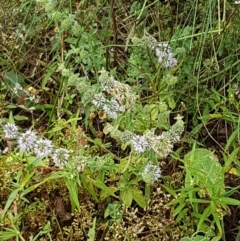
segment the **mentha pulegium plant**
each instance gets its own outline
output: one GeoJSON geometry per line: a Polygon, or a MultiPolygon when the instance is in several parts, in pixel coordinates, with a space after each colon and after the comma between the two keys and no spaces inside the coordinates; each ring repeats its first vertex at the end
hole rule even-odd
{"type": "Polygon", "coordinates": [[[92,104],[96,107],[102,110],[111,118],[115,119],[117,118],[119,113],[126,111],[131,109],[135,103],[137,98],[136,94],[132,91],[131,87],[127,84],[122,83],[116,80],[115,80],[113,76],[109,76],[109,73],[105,70],[103,69],[100,71],[99,82],[101,85],[101,92],[94,95],[94,97],[92,101],[92,104]]]}
{"type": "Polygon", "coordinates": [[[115,80],[113,76],[109,76],[109,73],[104,69],[103,68],[100,72],[99,81],[101,85],[103,91],[107,92],[109,94],[118,101],[121,106],[125,109],[131,109],[133,105],[134,105],[137,98],[136,94],[133,92],[131,87],[127,84],[122,83],[116,80],[115,80]]]}
{"type": "Polygon", "coordinates": [[[16,140],[16,148],[20,151],[28,155],[32,155],[43,159],[44,158],[48,157],[52,158],[53,161],[57,167],[64,168],[67,164],[70,158],[70,155],[71,151],[63,148],[57,148],[53,145],[51,141],[47,139],[38,137],[36,133],[34,131],[30,130],[26,130],[25,132],[21,133],[20,134],[19,129],[15,124],[11,123],[1,124],[2,128],[3,136],[6,139],[16,140]]]}
{"type": "Polygon", "coordinates": [[[181,116],[176,116],[176,121],[171,127],[169,131],[163,131],[162,134],[157,135],[154,133],[154,129],[148,130],[145,134],[141,135],[137,135],[129,130],[121,131],[117,129],[109,123],[105,126],[104,131],[105,134],[110,134],[110,136],[120,142],[124,145],[131,145],[133,152],[140,154],[150,149],[151,149],[157,154],[159,158],[164,158],[168,156],[172,151],[173,145],[179,141],[182,134],[184,130],[184,123],[181,116]]]}

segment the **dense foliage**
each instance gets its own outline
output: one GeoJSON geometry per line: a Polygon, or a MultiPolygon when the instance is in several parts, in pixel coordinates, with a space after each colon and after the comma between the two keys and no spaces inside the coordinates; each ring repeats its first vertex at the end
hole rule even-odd
{"type": "Polygon", "coordinates": [[[240,164],[239,160],[239,110],[240,90],[237,84],[240,80],[239,39],[239,3],[225,0],[164,1],[66,0],[11,0],[0,3],[0,172],[0,240],[54,240],[123,240],[128,241],[147,240],[176,240],[187,241],[210,240],[237,241],[240,236],[238,219],[240,202],[239,189],[240,164]]]}

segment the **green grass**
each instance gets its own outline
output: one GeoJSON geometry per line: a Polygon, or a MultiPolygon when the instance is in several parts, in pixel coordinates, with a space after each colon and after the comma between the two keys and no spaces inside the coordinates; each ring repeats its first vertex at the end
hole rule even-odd
{"type": "Polygon", "coordinates": [[[0,240],[123,240],[127,241],[148,240],[214,240],[233,241],[238,240],[238,218],[240,165],[239,160],[239,35],[239,12],[238,5],[225,0],[163,1],[87,1],[11,0],[0,4],[0,151],[0,240]],[[26,144],[31,129],[30,143],[26,144]]]}

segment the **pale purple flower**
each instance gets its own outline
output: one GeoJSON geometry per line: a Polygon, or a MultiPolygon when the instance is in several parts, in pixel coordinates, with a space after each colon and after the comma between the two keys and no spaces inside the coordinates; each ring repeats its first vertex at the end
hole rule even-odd
{"type": "Polygon", "coordinates": [[[111,100],[106,99],[102,93],[99,93],[94,96],[94,100],[92,102],[97,108],[101,108],[106,114],[107,115],[111,118],[116,119],[118,115],[119,112],[122,112],[126,109],[118,103],[118,101],[112,98],[111,100]]]}
{"type": "Polygon", "coordinates": [[[104,97],[102,93],[99,93],[94,96],[94,100],[91,102],[98,108],[102,108],[105,104],[106,100],[107,101],[105,97],[104,97]]]}
{"type": "Polygon", "coordinates": [[[146,151],[146,150],[149,146],[149,144],[144,136],[141,136],[137,135],[133,137],[131,141],[132,144],[135,151],[139,153],[141,153],[145,151],[146,151]]]}
{"type": "Polygon", "coordinates": [[[3,126],[4,137],[8,139],[15,139],[17,137],[18,133],[18,128],[15,124],[11,123],[8,123],[3,126]]]}
{"type": "Polygon", "coordinates": [[[53,146],[51,141],[46,139],[41,138],[35,142],[34,148],[34,152],[36,155],[37,156],[43,158],[51,154],[53,150],[53,146]]]}
{"type": "Polygon", "coordinates": [[[33,149],[36,141],[37,139],[37,137],[35,133],[30,130],[27,130],[25,133],[21,134],[17,141],[19,149],[23,151],[29,151],[33,149]]]}
{"type": "Polygon", "coordinates": [[[142,173],[141,174],[143,178],[144,181],[149,184],[152,184],[160,178],[161,174],[161,169],[157,166],[152,164],[148,164],[144,169],[142,173]]]}
{"type": "Polygon", "coordinates": [[[67,163],[68,160],[70,156],[70,152],[67,150],[63,148],[58,148],[60,149],[55,150],[54,154],[52,156],[53,161],[57,167],[64,167],[67,163]]]}
{"type": "Polygon", "coordinates": [[[171,68],[176,66],[177,64],[177,59],[176,59],[171,51],[170,45],[167,43],[159,43],[155,50],[156,55],[158,58],[158,62],[162,63],[165,68],[171,68]]]}

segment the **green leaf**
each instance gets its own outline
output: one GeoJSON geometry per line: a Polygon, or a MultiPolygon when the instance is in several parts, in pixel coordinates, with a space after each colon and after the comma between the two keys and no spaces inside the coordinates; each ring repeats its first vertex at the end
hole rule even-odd
{"type": "Polygon", "coordinates": [[[27,119],[30,119],[26,116],[20,115],[14,115],[14,119],[17,121],[29,120],[27,119]]]}
{"type": "Polygon", "coordinates": [[[5,206],[3,211],[2,216],[5,216],[6,213],[9,208],[13,202],[17,197],[18,193],[20,190],[20,188],[13,190],[8,199],[5,206]]]}
{"type": "Polygon", "coordinates": [[[128,188],[120,192],[120,197],[123,203],[128,207],[130,207],[132,203],[133,199],[133,188],[131,187],[128,188]]]}
{"type": "Polygon", "coordinates": [[[113,186],[109,186],[111,187],[107,187],[112,190],[111,192],[107,191],[109,192],[105,192],[104,190],[101,190],[100,195],[100,199],[103,200],[112,195],[112,193],[114,193],[118,191],[118,188],[113,186]]]}
{"type": "Polygon", "coordinates": [[[87,180],[97,187],[104,191],[106,194],[113,196],[113,197],[118,198],[114,193],[115,191],[115,189],[113,189],[107,186],[102,182],[100,180],[96,180],[96,181],[88,177],[87,176],[87,180]]]}
{"type": "Polygon", "coordinates": [[[204,223],[204,220],[205,222],[207,218],[211,213],[211,208],[209,205],[204,211],[201,216],[198,222],[197,229],[199,231],[201,231],[202,224],[204,223]]]}
{"type": "Polygon", "coordinates": [[[227,197],[220,197],[219,201],[227,205],[229,205],[240,206],[240,201],[239,200],[227,197]]]}
{"type": "Polygon", "coordinates": [[[4,76],[4,79],[7,84],[12,88],[14,88],[15,87],[17,83],[24,88],[26,85],[24,78],[20,75],[15,73],[14,71],[8,71],[10,72],[6,72],[4,76]]]}
{"type": "Polygon", "coordinates": [[[93,225],[91,229],[89,229],[88,236],[88,237],[87,241],[94,241],[95,237],[95,233],[96,221],[96,216],[93,221],[93,225]]]}
{"type": "Polygon", "coordinates": [[[129,156],[128,157],[121,159],[119,166],[119,171],[120,173],[124,173],[128,168],[131,160],[129,156]]]}
{"type": "Polygon", "coordinates": [[[87,183],[87,181],[85,175],[80,175],[80,178],[82,183],[84,187],[92,196],[94,200],[98,203],[99,201],[98,197],[93,187],[87,183]]]}
{"type": "Polygon", "coordinates": [[[223,169],[220,164],[217,157],[210,151],[206,149],[200,148],[193,148],[193,150],[187,154],[184,158],[184,163],[186,170],[186,176],[185,185],[196,185],[200,187],[206,187],[207,194],[211,197],[216,197],[220,195],[221,191],[225,189],[224,180],[224,174],[223,169]]]}
{"type": "Polygon", "coordinates": [[[56,62],[54,62],[48,69],[47,73],[45,75],[41,85],[43,89],[44,89],[52,74],[55,73],[56,70],[58,66],[58,63],[56,62]]]}
{"type": "Polygon", "coordinates": [[[151,119],[152,121],[156,120],[159,112],[157,107],[156,107],[152,109],[151,112],[151,119]]]}
{"type": "MultiPolygon", "coordinates": [[[[70,198],[72,206],[72,211],[74,212],[76,207],[79,211],[80,209],[80,205],[78,197],[78,184],[75,179],[70,178],[72,177],[66,176],[65,175],[64,180],[68,188],[70,194],[70,198]]],[[[70,175],[69,173],[68,175],[70,175]]]]}
{"type": "Polygon", "coordinates": [[[166,191],[174,197],[176,197],[177,194],[176,193],[174,190],[167,186],[162,184],[161,186],[165,188],[166,191]]]}
{"type": "Polygon", "coordinates": [[[182,210],[177,217],[176,220],[177,223],[181,221],[186,215],[189,210],[190,209],[186,208],[182,210]]]}
{"type": "MultiPolygon", "coordinates": [[[[0,240],[4,241],[5,240],[10,240],[15,237],[17,238],[18,237],[18,231],[13,229],[8,228],[4,228],[4,231],[1,231],[0,234],[0,240]]],[[[17,240],[19,239],[15,239],[17,240]]]]}
{"type": "Polygon", "coordinates": [[[174,217],[180,213],[180,212],[186,205],[187,204],[184,203],[180,204],[175,210],[174,208],[173,215],[174,217]]]}
{"type": "Polygon", "coordinates": [[[145,208],[147,205],[147,199],[143,196],[141,191],[137,189],[133,189],[133,198],[137,203],[140,207],[145,208]]]}
{"type": "Polygon", "coordinates": [[[214,219],[215,224],[216,223],[219,233],[218,231],[218,236],[220,236],[221,238],[222,234],[222,227],[220,222],[220,218],[219,215],[216,210],[217,210],[217,206],[216,205],[212,200],[210,204],[211,209],[211,213],[214,219]]]}

